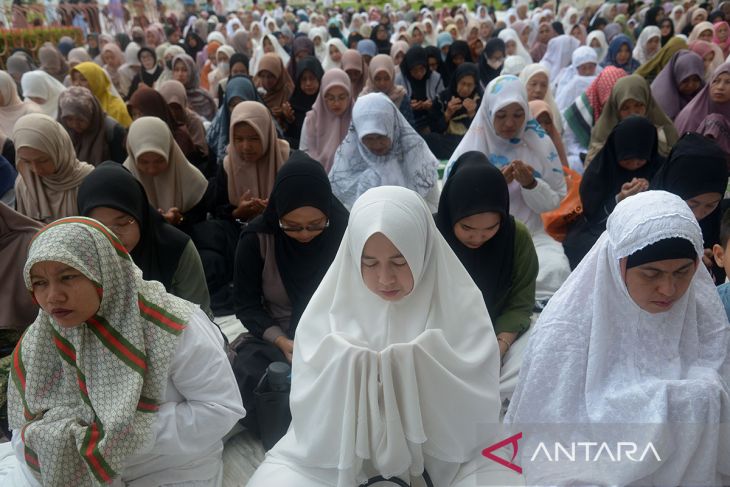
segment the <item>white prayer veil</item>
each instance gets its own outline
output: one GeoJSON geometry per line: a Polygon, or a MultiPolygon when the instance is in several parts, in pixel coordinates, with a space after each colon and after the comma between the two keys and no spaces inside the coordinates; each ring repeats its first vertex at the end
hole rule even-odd
{"type": "Polygon", "coordinates": [[[563,462],[530,469],[531,462],[525,464],[526,485],[563,485],[576,482],[582,485],[723,485],[717,473],[727,474],[730,468],[728,428],[728,346],[730,326],[718,294],[708,272],[701,261],[686,292],[668,311],[652,314],[640,308],[630,296],[622,275],[620,260],[660,240],[678,237],[690,241],[700,257],[703,253],[703,242],[700,227],[686,203],[679,197],[663,191],[648,191],[627,198],[618,204],[608,220],[606,231],[548,304],[533,328],[520,375],[505,421],[516,425],[569,423],[571,431],[588,430],[587,425],[610,425],[610,429],[654,443],[664,462],[624,462],[606,470],[594,468],[580,470],[563,462]]]}
{"type": "Polygon", "coordinates": [[[292,424],[287,434],[271,452],[272,460],[315,468],[335,486],[350,487],[364,481],[373,470],[387,478],[405,474],[420,475],[430,459],[459,464],[475,459],[492,438],[478,439],[479,424],[497,424],[499,411],[499,353],[494,331],[482,295],[438,230],[424,200],[412,190],[387,185],[367,191],[355,203],[339,251],[300,320],[295,337],[291,398],[292,424]],[[390,239],[406,259],[415,279],[412,292],[397,302],[386,302],[368,289],[361,276],[361,255],[367,239],[378,231],[390,239]]]}

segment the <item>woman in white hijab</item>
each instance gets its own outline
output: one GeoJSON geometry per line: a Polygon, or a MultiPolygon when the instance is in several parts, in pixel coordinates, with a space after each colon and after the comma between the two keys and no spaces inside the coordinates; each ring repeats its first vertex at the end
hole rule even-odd
{"type": "Polygon", "coordinates": [[[558,108],[554,99],[553,93],[554,89],[549,81],[549,72],[544,66],[538,63],[532,63],[524,68],[520,73],[519,78],[525,86],[528,97],[528,102],[536,100],[545,101],[550,108],[551,114],[558,133],[562,133],[561,113],[558,108]]]}
{"type": "Polygon", "coordinates": [[[436,212],[439,200],[438,177],[438,161],[429,149],[425,141],[412,127],[389,98],[381,93],[371,93],[358,98],[352,110],[352,122],[347,134],[335,153],[334,163],[329,174],[333,193],[349,210],[360,195],[371,188],[381,186],[401,186],[415,191],[424,197],[432,211],[436,212]]]}
{"type": "Polygon", "coordinates": [[[606,231],[547,306],[535,324],[521,370],[519,382],[504,420],[522,431],[522,425],[570,423],[570,428],[542,428],[523,433],[528,442],[519,445],[523,458],[530,458],[535,444],[550,435],[548,444],[593,441],[606,442],[615,453],[617,440],[637,444],[637,458],[651,443],[657,455],[650,453],[645,461],[613,461],[608,469],[606,463],[526,461],[522,463],[528,485],[727,485],[730,468],[728,423],[730,419],[728,398],[730,325],[712,280],[700,259],[703,254],[702,232],[692,212],[681,198],[663,191],[646,191],[621,201],[609,217],[606,231]]]}
{"type": "Polygon", "coordinates": [[[502,171],[509,183],[510,201],[510,214],[526,225],[532,237],[538,256],[540,269],[537,279],[536,300],[544,301],[554,294],[570,273],[569,263],[560,243],[551,238],[545,231],[540,214],[555,209],[566,194],[565,180],[557,151],[549,136],[530,114],[526,89],[518,78],[509,75],[496,78],[487,86],[479,109],[469,129],[454,152],[445,171],[444,178],[448,177],[451,167],[461,154],[470,151],[478,151],[486,154],[490,162],[502,171]]]}
{"type": "Polygon", "coordinates": [[[603,62],[608,52],[609,47],[606,38],[605,34],[600,30],[594,30],[587,35],[586,42],[586,46],[593,48],[596,53],[597,57],[597,61],[599,64],[603,62]]]}
{"type": "Polygon", "coordinates": [[[540,62],[543,65],[549,70],[549,77],[551,82],[555,81],[561,70],[571,63],[572,53],[580,46],[579,41],[572,36],[566,35],[560,35],[549,40],[547,50],[540,62]]]}
{"type": "Polygon", "coordinates": [[[324,72],[336,68],[342,68],[342,57],[347,50],[347,48],[341,39],[337,38],[333,38],[326,42],[327,52],[323,65],[324,72]]]}
{"type": "Polygon", "coordinates": [[[315,49],[315,54],[318,59],[323,63],[328,53],[328,49],[326,44],[329,39],[329,35],[326,28],[322,27],[315,27],[311,28],[308,34],[309,39],[314,43],[315,49]]]}
{"type": "Polygon", "coordinates": [[[501,30],[498,37],[505,42],[506,52],[507,55],[516,55],[521,57],[527,65],[533,62],[530,54],[523,44],[517,32],[510,28],[501,30]]]}
{"type": "Polygon", "coordinates": [[[251,73],[257,73],[260,60],[266,53],[274,53],[279,56],[284,66],[288,64],[290,57],[280,44],[277,39],[273,34],[266,34],[258,46],[255,50],[253,57],[250,62],[249,71],[251,73]]]}
{"type": "Polygon", "coordinates": [[[292,424],[287,434],[270,452],[247,487],[352,487],[378,475],[408,482],[426,475],[439,487],[476,485],[476,477],[483,475],[502,486],[521,480],[515,473],[483,457],[480,450],[495,440],[493,431],[475,432],[479,424],[497,424],[499,411],[499,351],[482,295],[438,230],[425,201],[412,191],[396,187],[380,187],[367,192],[355,203],[339,251],[299,322],[294,347],[291,399],[292,424]]]}
{"type": "Polygon", "coordinates": [[[555,101],[560,115],[579,96],[587,89],[602,69],[598,64],[598,58],[596,52],[593,48],[586,46],[581,46],[573,52],[571,65],[563,69],[556,82],[555,101]]]}
{"type": "Polygon", "coordinates": [[[658,26],[651,25],[643,28],[633,51],[633,58],[637,60],[640,64],[644,64],[653,58],[658,53],[661,46],[661,32],[658,26]]]}
{"type": "Polygon", "coordinates": [[[22,77],[21,82],[24,97],[33,101],[39,106],[43,113],[55,119],[57,118],[59,97],[66,88],[63,84],[47,73],[41,70],[26,72],[22,77]]]}

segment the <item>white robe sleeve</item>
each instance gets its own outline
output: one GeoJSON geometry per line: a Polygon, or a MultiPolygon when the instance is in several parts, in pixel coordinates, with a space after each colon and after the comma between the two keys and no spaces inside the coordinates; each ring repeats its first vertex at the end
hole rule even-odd
{"type": "Polygon", "coordinates": [[[238,386],[230,364],[223,348],[223,340],[218,329],[210,321],[202,310],[197,310],[192,316],[183,334],[170,370],[170,381],[185,400],[181,402],[166,402],[161,405],[155,422],[156,438],[152,451],[158,455],[192,454],[208,449],[226,435],[237,421],[245,415],[238,386]]]}
{"type": "Polygon", "coordinates": [[[308,126],[309,122],[309,118],[305,116],[304,120],[302,125],[300,138],[299,143],[299,150],[304,151],[302,152],[307,152],[309,147],[309,143],[307,135],[308,126]]]}

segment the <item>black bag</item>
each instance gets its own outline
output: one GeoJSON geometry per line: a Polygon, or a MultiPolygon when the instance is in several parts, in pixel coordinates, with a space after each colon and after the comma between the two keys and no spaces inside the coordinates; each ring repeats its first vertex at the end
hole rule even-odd
{"type": "MultiPolygon", "coordinates": [[[[368,487],[376,483],[381,482],[389,482],[396,485],[400,487],[410,487],[409,484],[399,478],[386,479],[381,476],[378,476],[371,478],[365,483],[360,485],[359,487],[368,487]]],[[[425,482],[427,487],[434,487],[433,483],[430,478],[430,477],[425,469],[423,473],[423,478],[425,482]]]]}
{"type": "Polygon", "coordinates": [[[262,377],[254,391],[255,409],[257,413],[258,426],[261,439],[265,450],[271,449],[286,433],[291,421],[291,415],[289,405],[290,390],[282,391],[272,390],[268,380],[268,371],[262,377]]]}

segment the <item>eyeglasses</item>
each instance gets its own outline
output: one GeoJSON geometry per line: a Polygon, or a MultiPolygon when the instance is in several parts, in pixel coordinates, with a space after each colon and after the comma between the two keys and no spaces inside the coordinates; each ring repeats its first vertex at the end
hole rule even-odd
{"type": "Polygon", "coordinates": [[[322,231],[329,227],[330,224],[329,219],[322,224],[302,226],[290,226],[283,224],[279,219],[279,226],[282,231],[287,232],[294,233],[298,233],[303,231],[314,232],[322,231]]]}
{"type": "Polygon", "coordinates": [[[106,226],[116,234],[125,233],[129,228],[129,226],[136,223],[135,219],[130,217],[126,222],[119,224],[111,224],[106,226]]]}

